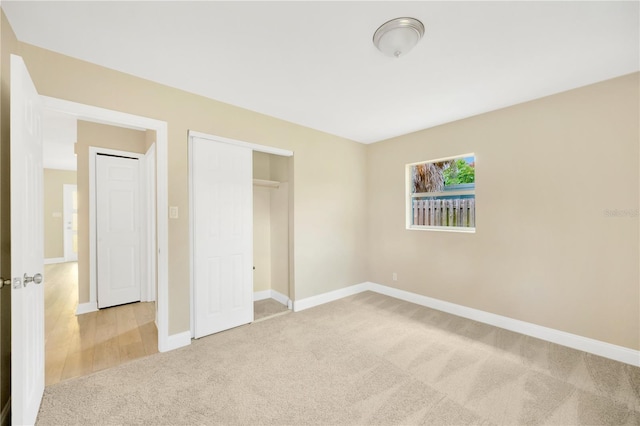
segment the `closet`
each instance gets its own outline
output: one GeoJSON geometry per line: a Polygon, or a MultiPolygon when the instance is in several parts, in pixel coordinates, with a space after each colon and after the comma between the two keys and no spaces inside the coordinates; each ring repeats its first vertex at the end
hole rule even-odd
{"type": "Polygon", "coordinates": [[[283,305],[283,309],[291,305],[289,260],[289,165],[290,157],[282,156],[253,151],[253,208],[254,220],[253,224],[254,242],[253,252],[254,260],[254,301],[272,299],[283,305]]]}

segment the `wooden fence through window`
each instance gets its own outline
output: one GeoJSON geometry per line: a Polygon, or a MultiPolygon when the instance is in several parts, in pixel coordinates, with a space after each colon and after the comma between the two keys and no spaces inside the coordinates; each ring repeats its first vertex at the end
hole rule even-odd
{"type": "Polygon", "coordinates": [[[413,225],[432,226],[463,227],[475,227],[475,198],[460,198],[458,199],[428,199],[424,200],[416,199],[413,200],[413,225]]]}

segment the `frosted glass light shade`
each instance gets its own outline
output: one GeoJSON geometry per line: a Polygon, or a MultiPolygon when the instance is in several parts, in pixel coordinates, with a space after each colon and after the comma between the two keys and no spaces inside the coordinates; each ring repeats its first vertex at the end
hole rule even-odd
{"type": "Polygon", "coordinates": [[[419,21],[413,18],[396,18],[385,23],[377,29],[374,34],[373,41],[374,45],[385,55],[393,57],[399,57],[405,55],[415,46],[422,37],[424,33],[424,25],[419,21]]]}

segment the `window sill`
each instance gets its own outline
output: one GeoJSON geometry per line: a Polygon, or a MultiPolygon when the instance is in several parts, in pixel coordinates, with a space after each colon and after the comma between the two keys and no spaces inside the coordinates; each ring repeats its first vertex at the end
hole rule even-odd
{"type": "Polygon", "coordinates": [[[411,225],[406,228],[408,230],[431,231],[444,232],[467,233],[475,233],[477,228],[465,227],[444,227],[436,226],[438,227],[430,226],[411,225]]]}

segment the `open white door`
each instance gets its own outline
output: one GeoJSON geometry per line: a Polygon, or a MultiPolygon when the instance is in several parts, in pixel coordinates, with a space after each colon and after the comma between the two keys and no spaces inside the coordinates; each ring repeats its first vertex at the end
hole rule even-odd
{"type": "Polygon", "coordinates": [[[43,267],[43,194],[42,137],[41,130],[43,105],[21,57],[11,54],[11,95],[10,108],[11,112],[10,151],[11,170],[10,174],[11,208],[11,268],[12,278],[11,311],[11,407],[13,424],[30,425],[35,423],[44,389],[44,295],[42,277],[43,267]]]}
{"type": "Polygon", "coordinates": [[[98,154],[96,158],[96,199],[97,271],[98,307],[102,308],[141,301],[141,249],[140,226],[140,180],[139,161],[134,158],[127,158],[98,154]]]}
{"type": "Polygon", "coordinates": [[[252,204],[252,152],[250,148],[196,138],[190,141],[191,154],[192,242],[194,315],[194,336],[197,338],[245,324],[253,321],[253,227],[252,204]]]}

